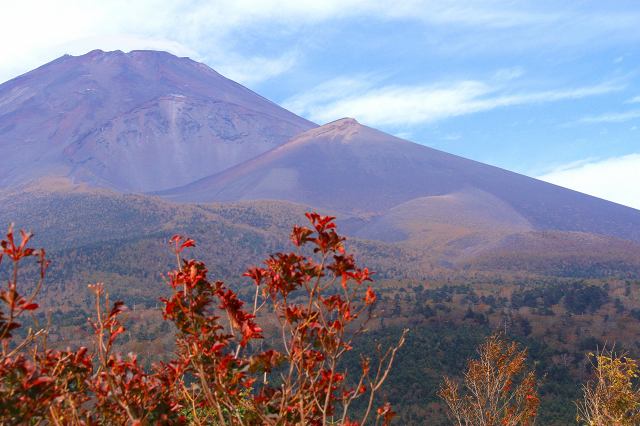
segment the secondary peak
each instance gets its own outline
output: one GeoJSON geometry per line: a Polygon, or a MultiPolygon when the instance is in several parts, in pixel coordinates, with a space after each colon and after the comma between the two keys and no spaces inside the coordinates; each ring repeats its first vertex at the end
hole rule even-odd
{"type": "Polygon", "coordinates": [[[355,119],[350,117],[346,117],[334,121],[327,124],[330,125],[336,125],[340,126],[351,125],[357,125],[361,124],[355,119]]]}

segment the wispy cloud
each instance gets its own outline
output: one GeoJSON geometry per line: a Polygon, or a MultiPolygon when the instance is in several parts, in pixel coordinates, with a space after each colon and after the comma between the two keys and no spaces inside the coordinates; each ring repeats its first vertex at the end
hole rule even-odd
{"type": "Polygon", "coordinates": [[[524,75],[526,71],[521,67],[512,67],[510,68],[505,68],[497,70],[494,74],[494,79],[500,81],[505,81],[514,80],[524,75]]]}
{"type": "Polygon", "coordinates": [[[260,56],[246,57],[231,54],[227,54],[225,58],[217,64],[215,63],[211,64],[215,69],[226,77],[246,85],[251,85],[265,81],[282,74],[293,68],[297,64],[298,56],[295,52],[289,51],[278,57],[273,58],[260,56]]]}
{"type": "Polygon", "coordinates": [[[640,176],[640,153],[608,158],[597,161],[590,161],[566,165],[550,173],[538,177],[539,179],[621,204],[629,206],[640,210],[640,187],[638,183],[640,176]]]}
{"type": "Polygon", "coordinates": [[[93,48],[130,50],[150,47],[177,52],[190,52],[190,56],[214,66],[235,70],[239,79],[254,82],[265,68],[267,78],[289,71],[296,66],[298,55],[280,50],[262,51],[254,45],[265,46],[264,40],[288,40],[292,46],[300,35],[311,27],[353,19],[367,19],[375,23],[408,21],[422,25],[429,34],[428,47],[433,50],[443,49],[461,52],[467,55],[488,50],[501,50],[584,45],[590,48],[598,44],[640,40],[640,33],[635,30],[640,19],[640,10],[629,8],[602,7],[596,2],[590,5],[559,5],[552,1],[526,0],[515,2],[508,0],[474,0],[463,2],[452,0],[397,0],[391,8],[388,3],[364,0],[220,0],[215,2],[195,0],[61,0],[54,2],[23,0],[4,3],[0,20],[0,57],[12,59],[0,63],[0,82],[65,53],[83,54],[90,41],[93,48]]]}
{"type": "Polygon", "coordinates": [[[628,121],[640,118],[640,110],[629,110],[631,111],[619,112],[611,112],[603,114],[591,116],[587,116],[579,119],[575,123],[589,124],[608,123],[619,123],[628,121]]]}
{"type": "Polygon", "coordinates": [[[342,98],[368,92],[383,81],[383,77],[372,74],[362,74],[351,77],[340,77],[328,80],[308,90],[303,93],[292,97],[284,101],[283,105],[287,108],[296,111],[313,113],[316,109],[323,105],[331,104],[342,98]]]}
{"type": "Polygon", "coordinates": [[[396,126],[430,123],[453,117],[487,111],[502,107],[577,99],[609,93],[621,89],[621,85],[614,83],[605,83],[577,88],[535,91],[515,91],[506,87],[502,80],[481,81],[477,80],[465,80],[452,82],[413,86],[381,85],[375,80],[368,80],[365,75],[353,78],[344,78],[328,81],[309,91],[293,97],[284,102],[284,106],[316,122],[327,122],[347,116],[352,116],[369,125],[396,126]]]}
{"type": "MultiPolygon", "coordinates": [[[[252,52],[242,48],[242,38],[237,36],[244,28],[272,18],[276,23],[296,15],[292,4],[285,4],[285,10],[279,10],[273,2],[228,1],[210,2],[171,0],[142,0],[134,2],[123,0],[97,1],[63,0],[55,2],[41,2],[34,0],[24,0],[3,5],[3,12],[0,16],[0,56],[13,60],[0,62],[0,83],[67,53],[77,55],[98,48],[106,50],[158,49],[202,61],[224,72],[231,78],[245,84],[260,82],[287,71],[295,65],[298,55],[294,49],[271,54],[267,52],[252,52]]],[[[256,31],[254,35],[260,35],[263,31],[256,31]]]]}
{"type": "Polygon", "coordinates": [[[640,95],[638,96],[636,96],[628,100],[627,103],[640,103],[640,95]]]}

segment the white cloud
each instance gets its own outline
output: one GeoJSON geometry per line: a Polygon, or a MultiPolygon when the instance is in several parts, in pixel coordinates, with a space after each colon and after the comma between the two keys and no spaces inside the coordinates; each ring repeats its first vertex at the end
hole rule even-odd
{"type": "Polygon", "coordinates": [[[329,104],[334,102],[341,98],[352,96],[358,93],[364,93],[374,88],[383,78],[372,74],[363,74],[351,77],[340,77],[329,80],[320,84],[301,94],[290,98],[283,103],[284,107],[296,111],[305,111],[312,112],[321,105],[329,104]]]}
{"type": "Polygon", "coordinates": [[[497,80],[507,81],[510,80],[514,80],[520,77],[525,74],[525,70],[521,67],[514,67],[508,68],[500,69],[494,73],[494,78],[497,80]]]}
{"type": "Polygon", "coordinates": [[[377,87],[378,83],[376,79],[368,79],[366,75],[353,78],[344,78],[328,81],[309,91],[295,96],[283,102],[285,107],[316,122],[327,122],[347,116],[352,116],[366,124],[377,126],[399,126],[433,122],[453,117],[486,111],[501,107],[576,99],[609,93],[621,89],[619,85],[612,83],[606,83],[578,88],[532,92],[514,92],[505,87],[504,82],[499,80],[484,81],[468,80],[428,85],[405,86],[389,85],[377,87]]]}
{"type": "Polygon", "coordinates": [[[297,55],[293,52],[288,52],[279,57],[273,58],[261,57],[259,56],[247,58],[237,55],[229,54],[219,66],[213,66],[217,71],[226,77],[246,85],[249,85],[261,82],[282,74],[288,71],[294,67],[297,61],[297,55]]]}
{"type": "Polygon", "coordinates": [[[566,165],[550,173],[538,177],[538,179],[608,200],[635,208],[640,210],[640,153],[617,157],[609,158],[598,161],[588,161],[566,165]]]}
{"type": "Polygon", "coordinates": [[[243,82],[255,82],[286,72],[296,66],[297,52],[258,52],[247,47],[245,41],[281,39],[296,41],[301,33],[311,26],[348,18],[363,18],[375,21],[411,21],[421,23],[430,34],[427,48],[463,52],[465,56],[485,50],[576,45],[591,47],[598,43],[614,43],[620,40],[636,41],[640,35],[635,29],[640,18],[638,11],[567,5],[560,7],[553,1],[472,0],[465,2],[453,0],[398,0],[392,3],[364,0],[227,0],[210,1],[190,0],[59,0],[55,1],[22,0],[4,2],[0,18],[0,82],[13,77],[65,53],[79,54],[95,48],[128,50],[144,48],[164,49],[177,53],[187,52],[195,59],[204,61],[215,68],[226,70],[243,82]]]}
{"type": "MultiPolygon", "coordinates": [[[[276,19],[281,13],[275,8],[268,9],[268,2],[227,1],[223,2],[188,2],[177,0],[142,0],[134,2],[124,0],[94,1],[67,0],[52,2],[43,2],[32,0],[22,0],[4,5],[0,19],[0,57],[5,58],[0,64],[0,83],[65,54],[79,55],[95,49],[128,51],[138,49],[165,50],[180,56],[186,56],[202,61],[226,73],[229,77],[246,84],[262,81],[287,71],[295,64],[298,55],[294,52],[280,52],[272,57],[264,53],[258,55],[243,54],[236,41],[230,38],[231,34],[257,19],[276,19]]],[[[286,13],[280,16],[291,17],[286,13]]]]}
{"type": "Polygon", "coordinates": [[[640,118],[640,110],[629,110],[631,111],[619,112],[612,112],[604,114],[584,117],[578,120],[577,123],[593,124],[602,123],[619,123],[629,121],[635,119],[640,118]]]}
{"type": "Polygon", "coordinates": [[[638,96],[636,96],[628,100],[627,103],[640,103],[640,95],[638,96]]]}

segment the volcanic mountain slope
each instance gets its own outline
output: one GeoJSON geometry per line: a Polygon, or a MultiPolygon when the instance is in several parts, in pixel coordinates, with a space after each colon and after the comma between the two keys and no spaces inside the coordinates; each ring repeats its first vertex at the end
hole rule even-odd
{"type": "Polygon", "coordinates": [[[403,240],[416,235],[415,226],[438,223],[442,225],[480,229],[506,234],[534,230],[552,230],[600,234],[640,242],[640,211],[596,198],[498,168],[452,155],[401,139],[362,125],[353,119],[341,119],[298,135],[285,144],[240,165],[185,186],[162,192],[163,196],[179,201],[225,201],[271,199],[287,200],[350,214],[368,215],[373,218],[351,229],[356,235],[372,239],[403,240]]]}
{"type": "MultiPolygon", "coordinates": [[[[309,223],[304,215],[312,207],[280,201],[270,201],[198,205],[170,203],[158,197],[136,194],[124,194],[105,189],[70,183],[67,179],[49,178],[11,189],[0,189],[0,229],[6,230],[10,223],[15,222],[16,229],[34,230],[34,246],[45,247],[52,262],[43,298],[53,305],[66,303],[68,299],[85,309],[86,284],[98,281],[107,283],[114,297],[136,298],[155,305],[160,290],[164,290],[164,273],[175,267],[175,258],[167,244],[172,235],[179,234],[195,238],[198,244],[189,254],[206,262],[212,277],[236,283],[249,283],[240,276],[249,267],[261,263],[269,254],[293,249],[289,236],[293,225],[309,223]]],[[[380,272],[379,278],[391,274],[398,277],[423,275],[422,264],[408,262],[412,257],[401,248],[380,242],[349,239],[347,244],[367,266],[380,272]],[[397,265],[400,258],[407,260],[404,265],[397,265]]],[[[0,266],[0,279],[4,279],[9,268],[4,261],[0,266]]]]}
{"type": "Polygon", "coordinates": [[[189,229],[189,223],[221,224],[219,213],[209,217],[210,206],[173,206],[154,197],[125,198],[116,192],[154,192],[176,202],[249,202],[242,208],[215,207],[232,225],[247,216],[272,232],[271,221],[290,216],[288,203],[276,203],[278,215],[267,214],[255,200],[289,201],[337,215],[344,233],[380,245],[375,251],[387,253],[402,249],[414,254],[413,275],[434,265],[448,267],[467,265],[484,269],[509,269],[509,265],[495,257],[495,253],[510,254],[514,265],[522,265],[521,259],[540,259],[533,269],[543,268],[547,252],[561,260],[594,253],[587,263],[597,265],[599,255],[606,264],[598,270],[610,270],[612,259],[636,268],[628,253],[638,253],[640,238],[640,212],[397,138],[362,125],[352,119],[344,119],[318,127],[225,78],[204,65],[162,52],[136,51],[128,53],[94,51],[79,57],[66,56],[0,86],[0,187],[14,192],[3,203],[6,221],[31,218],[33,229],[57,235],[54,247],[68,247],[74,239],[99,244],[120,235],[121,240],[172,228],[177,220],[189,229]]]}
{"type": "Polygon", "coordinates": [[[121,191],[152,191],[187,183],[230,167],[275,147],[303,131],[316,125],[287,111],[236,83],[223,77],[205,65],[166,53],[153,51],[107,52],[97,50],[77,57],[67,55],[21,76],[0,85],[0,186],[14,185],[43,176],[67,176],[78,182],[84,182],[121,191]]]}
{"type": "MultiPolygon", "coordinates": [[[[6,229],[9,223],[16,222],[16,227],[35,231],[34,245],[45,247],[52,262],[43,298],[49,306],[63,305],[80,309],[86,308],[87,284],[93,282],[107,282],[112,295],[132,303],[154,304],[163,290],[163,273],[175,267],[175,258],[167,246],[168,239],[176,233],[197,239],[197,247],[189,253],[206,262],[213,277],[239,285],[248,283],[239,277],[247,268],[260,263],[271,253],[293,249],[289,237],[292,225],[306,223],[304,213],[313,207],[281,201],[252,201],[204,204],[178,204],[147,195],[127,194],[70,183],[65,179],[49,179],[12,189],[0,190],[0,229],[6,229]]],[[[438,201],[430,200],[423,207],[432,220],[416,219],[416,234],[405,241],[384,242],[350,237],[346,246],[355,253],[358,262],[376,272],[376,280],[399,285],[424,281],[477,276],[511,278],[513,274],[552,277],[635,277],[640,271],[640,244],[582,233],[551,231],[530,231],[529,224],[513,222],[508,209],[503,208],[501,218],[506,224],[500,231],[488,232],[486,227],[490,219],[460,217],[447,223],[437,217],[438,201]]],[[[340,234],[348,234],[346,224],[351,219],[342,217],[338,224],[340,234]]],[[[410,201],[393,212],[409,209],[415,207],[410,201]]],[[[0,265],[0,280],[8,267],[0,265]]],[[[418,215],[424,214],[422,209],[414,209],[418,215]]],[[[334,213],[321,209],[322,214],[334,213]]]]}

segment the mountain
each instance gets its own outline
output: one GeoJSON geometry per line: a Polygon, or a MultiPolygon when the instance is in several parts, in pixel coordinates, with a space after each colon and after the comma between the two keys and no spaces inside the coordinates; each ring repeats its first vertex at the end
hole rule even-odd
{"type": "Polygon", "coordinates": [[[64,176],[76,181],[128,192],[154,191],[188,183],[240,163],[275,147],[301,132],[313,128],[314,124],[289,112],[198,62],[157,51],[107,52],[96,50],[81,56],[64,56],[32,71],[0,85],[0,186],[11,186],[46,176],[64,176]]]}
{"type": "Polygon", "coordinates": [[[432,228],[436,224],[479,230],[501,235],[536,230],[548,230],[591,233],[640,242],[640,211],[593,197],[488,165],[463,158],[400,139],[360,124],[355,119],[347,118],[314,128],[296,136],[286,143],[251,160],[184,186],[161,192],[162,196],[181,202],[200,202],[272,199],[285,200],[337,211],[343,214],[366,216],[359,227],[352,227],[353,233],[362,237],[391,241],[405,240],[420,235],[415,226],[432,228]]]}
{"type": "MultiPolygon", "coordinates": [[[[287,111],[199,63],[162,52],[134,51],[129,53],[93,51],[81,56],[65,56],[0,86],[0,186],[13,195],[4,197],[5,221],[29,219],[25,224],[60,239],[51,239],[54,248],[67,247],[75,238],[85,242],[152,233],[175,226],[174,216],[199,224],[207,203],[243,202],[243,209],[230,209],[239,217],[225,216],[232,224],[246,217],[258,200],[285,201],[276,208],[293,223],[288,206],[325,211],[338,216],[341,229],[349,236],[381,245],[375,252],[403,251],[403,259],[414,257],[414,265],[396,265],[413,276],[434,268],[475,268],[485,270],[512,270],[515,264],[519,269],[564,275],[568,269],[575,275],[578,268],[563,265],[583,265],[586,270],[630,272],[637,268],[634,256],[640,253],[640,212],[501,169],[442,152],[383,133],[348,118],[318,126],[287,111]],[[141,210],[120,195],[136,192],[135,204],[148,206],[141,210]],[[168,201],[201,205],[175,205],[161,201],[156,194],[168,201]],[[164,219],[153,222],[161,211],[164,219]]],[[[265,212],[257,206],[251,220],[263,223],[276,220],[274,214],[258,220],[265,212]]],[[[379,272],[395,276],[403,275],[386,269],[379,272]]]]}

